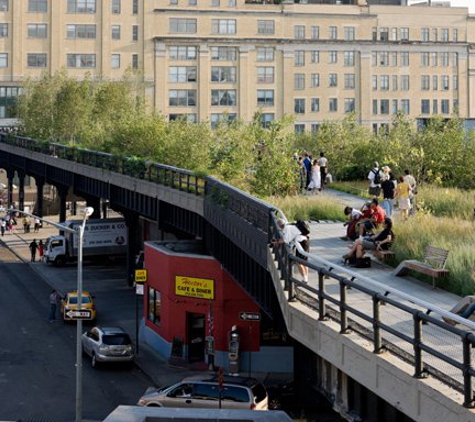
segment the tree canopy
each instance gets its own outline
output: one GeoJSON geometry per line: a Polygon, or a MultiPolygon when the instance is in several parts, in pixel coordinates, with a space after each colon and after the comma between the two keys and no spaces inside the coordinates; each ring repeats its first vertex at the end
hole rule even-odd
{"type": "Polygon", "coordinates": [[[432,118],[425,127],[419,128],[401,113],[396,114],[385,133],[376,134],[359,122],[356,115],[350,114],[340,121],[325,121],[320,124],[316,133],[296,134],[294,130],[295,117],[287,115],[264,128],[261,123],[261,113],[257,113],[249,124],[240,120],[229,121],[226,115],[213,129],[209,123],[191,123],[183,119],[168,122],[164,116],[149,110],[146,105],[145,86],[136,75],[129,73],[120,81],[97,80],[87,77],[79,81],[71,77],[63,70],[51,76],[45,73],[40,79],[27,79],[18,102],[18,113],[22,135],[34,138],[148,160],[210,174],[258,196],[293,194],[298,190],[298,165],[292,154],[308,152],[316,157],[322,150],[329,161],[329,170],[335,179],[350,180],[364,178],[374,161],[390,166],[397,176],[407,167],[421,183],[428,182],[444,186],[475,187],[475,179],[468,177],[468,169],[475,169],[475,142],[473,133],[465,131],[461,120],[453,115],[450,119],[432,118]]]}

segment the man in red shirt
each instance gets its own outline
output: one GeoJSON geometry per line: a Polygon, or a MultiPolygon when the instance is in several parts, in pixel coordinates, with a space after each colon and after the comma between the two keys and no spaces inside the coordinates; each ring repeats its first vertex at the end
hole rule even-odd
{"type": "Polygon", "coordinates": [[[378,199],[374,198],[371,202],[370,207],[371,213],[369,217],[361,221],[358,225],[358,231],[360,236],[364,236],[366,232],[371,232],[376,229],[382,224],[384,223],[386,216],[384,209],[379,205],[378,199]]]}

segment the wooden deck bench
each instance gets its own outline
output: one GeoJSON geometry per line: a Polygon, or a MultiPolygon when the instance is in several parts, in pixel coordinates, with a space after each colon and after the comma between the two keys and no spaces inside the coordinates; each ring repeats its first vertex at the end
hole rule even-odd
{"type": "Polygon", "coordinates": [[[449,252],[448,250],[431,246],[426,246],[423,253],[423,262],[415,260],[408,260],[402,261],[394,271],[393,274],[397,276],[403,276],[410,270],[416,271],[420,273],[428,275],[432,277],[432,284],[434,289],[436,286],[436,279],[446,277],[449,275],[449,271],[445,267],[449,252]]]}
{"type": "Polygon", "coordinates": [[[386,262],[394,261],[396,256],[395,252],[390,250],[382,250],[374,249],[373,254],[377,259],[381,261],[386,262]]]}
{"type": "MultiPolygon", "coordinates": [[[[474,295],[470,295],[461,299],[450,311],[452,313],[456,314],[460,316],[466,310],[468,306],[475,302],[475,297],[474,295]]],[[[446,322],[452,325],[456,325],[457,323],[453,320],[450,319],[446,317],[441,318],[446,322]]],[[[467,318],[473,322],[475,322],[475,313],[471,315],[467,318]]]]}

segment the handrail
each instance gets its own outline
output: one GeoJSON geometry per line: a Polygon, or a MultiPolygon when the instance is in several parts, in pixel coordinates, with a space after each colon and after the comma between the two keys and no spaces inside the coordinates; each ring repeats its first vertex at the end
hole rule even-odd
{"type": "Polygon", "coordinates": [[[363,281],[365,284],[369,284],[385,292],[385,295],[391,294],[402,299],[419,306],[422,308],[465,325],[470,328],[475,332],[475,322],[443,309],[430,303],[407,294],[399,290],[387,286],[361,274],[350,270],[347,268],[331,262],[316,255],[305,252],[299,243],[294,243],[294,245],[301,254],[315,261],[320,262],[321,265],[325,267],[329,267],[331,271],[335,269],[346,274],[354,279],[363,281]]]}

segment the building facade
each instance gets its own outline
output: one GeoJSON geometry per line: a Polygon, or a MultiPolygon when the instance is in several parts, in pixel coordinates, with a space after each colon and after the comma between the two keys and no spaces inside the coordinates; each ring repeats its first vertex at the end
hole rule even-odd
{"type": "Polygon", "coordinates": [[[214,124],[222,118],[249,121],[259,111],[264,125],[287,114],[296,115],[295,131],[316,131],[323,121],[340,119],[353,111],[362,123],[377,129],[390,123],[396,112],[401,111],[413,118],[429,118],[435,115],[450,116],[456,113],[463,118],[475,118],[474,94],[475,84],[475,16],[470,16],[466,8],[391,5],[384,2],[364,2],[313,2],[228,0],[56,0],[53,7],[52,0],[0,0],[0,120],[13,116],[12,100],[25,77],[38,77],[45,71],[51,73],[65,67],[69,74],[80,78],[89,73],[98,78],[119,79],[127,69],[135,69],[144,77],[150,102],[156,110],[171,119],[181,118],[214,124]]]}

